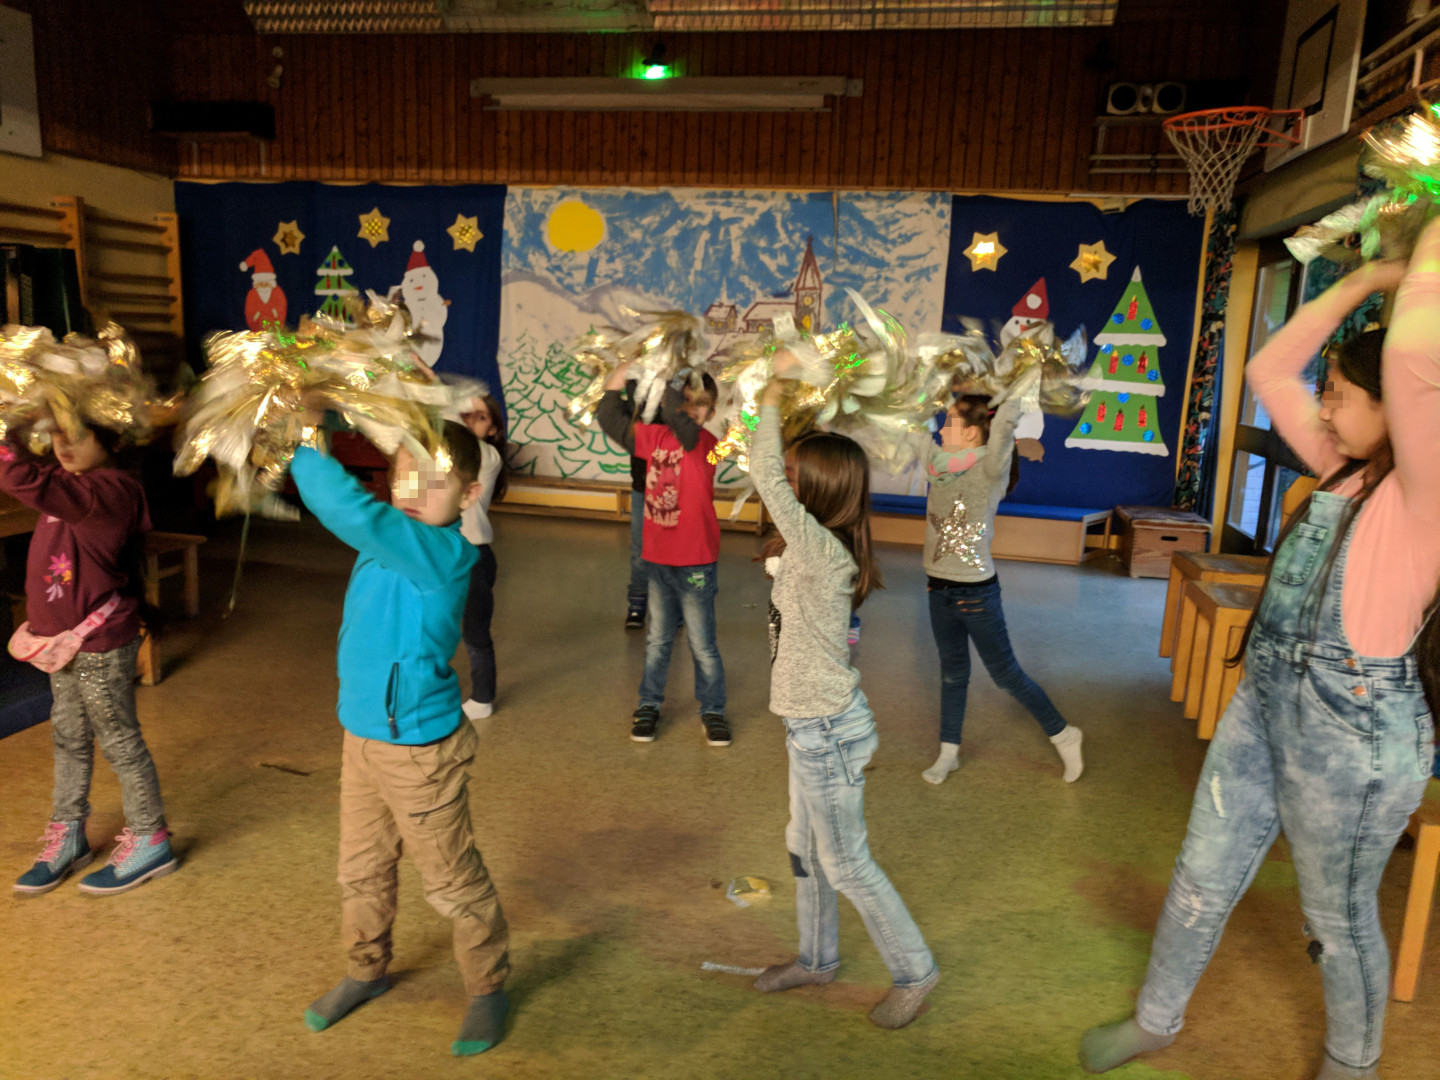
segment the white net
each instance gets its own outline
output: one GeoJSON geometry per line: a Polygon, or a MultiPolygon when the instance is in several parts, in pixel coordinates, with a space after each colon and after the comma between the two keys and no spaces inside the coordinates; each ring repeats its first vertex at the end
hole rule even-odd
{"type": "Polygon", "coordinates": [[[1263,109],[1234,109],[1186,118],[1165,125],[1165,130],[1189,170],[1190,176],[1189,212],[1198,215],[1210,209],[1219,211],[1230,207],[1235,187],[1243,166],[1266,133],[1265,125],[1270,113],[1263,109]]]}

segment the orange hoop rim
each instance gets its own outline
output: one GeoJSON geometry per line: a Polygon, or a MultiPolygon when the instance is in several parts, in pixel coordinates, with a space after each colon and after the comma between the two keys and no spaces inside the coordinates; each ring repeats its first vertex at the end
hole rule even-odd
{"type": "Polygon", "coordinates": [[[1300,145],[1303,126],[1304,111],[1299,109],[1273,109],[1261,106],[1233,106],[1221,108],[1193,111],[1168,118],[1161,123],[1165,131],[1189,134],[1202,134],[1240,127],[1256,127],[1272,138],[1255,145],[1259,147],[1291,146],[1300,145]],[[1277,126],[1270,126],[1277,118],[1283,122],[1277,126]]]}

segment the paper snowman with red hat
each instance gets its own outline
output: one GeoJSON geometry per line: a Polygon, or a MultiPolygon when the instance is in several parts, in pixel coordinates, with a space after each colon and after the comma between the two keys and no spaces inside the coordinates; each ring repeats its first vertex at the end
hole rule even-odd
{"type": "Polygon", "coordinates": [[[424,254],[425,248],[423,241],[416,240],[401,283],[390,290],[390,299],[402,298],[411,316],[413,329],[418,339],[415,348],[422,362],[433,369],[443,349],[443,331],[447,318],[450,301],[440,296],[438,278],[424,254]]]}
{"type": "Polygon", "coordinates": [[[284,325],[287,309],[286,296],[276,283],[276,276],[270,258],[262,249],[255,249],[240,265],[240,269],[251,273],[252,286],[245,299],[245,317],[250,331],[259,331],[284,325]]]}
{"type": "MultiPolygon", "coordinates": [[[[1027,334],[1042,344],[1054,343],[1054,326],[1049,320],[1048,294],[1043,276],[1026,293],[1013,307],[1012,316],[1001,329],[999,337],[1002,349],[1021,334],[1027,334]]],[[[1037,408],[1021,415],[1014,434],[1017,442],[1022,439],[1039,440],[1043,432],[1044,422],[1042,412],[1037,408]]],[[[1022,447],[1022,456],[1039,460],[1038,447],[1022,447]]]]}

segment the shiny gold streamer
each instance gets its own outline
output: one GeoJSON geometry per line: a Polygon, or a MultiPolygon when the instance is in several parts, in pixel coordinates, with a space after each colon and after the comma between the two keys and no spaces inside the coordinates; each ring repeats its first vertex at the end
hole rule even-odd
{"type": "Polygon", "coordinates": [[[638,328],[628,330],[609,326],[591,330],[572,349],[572,359],[591,379],[590,384],[570,401],[568,409],[570,417],[579,425],[590,425],[604,392],[604,385],[618,368],[631,364],[637,384],[634,396],[640,417],[646,422],[653,422],[667,383],[686,370],[697,379],[705,346],[698,319],[682,311],[644,312],[622,307],[621,313],[640,321],[638,328]]]}

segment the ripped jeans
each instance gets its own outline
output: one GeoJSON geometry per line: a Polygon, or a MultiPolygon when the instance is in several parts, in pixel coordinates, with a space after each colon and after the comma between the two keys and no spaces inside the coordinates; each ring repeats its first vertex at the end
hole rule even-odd
{"type": "Polygon", "coordinates": [[[863,802],[866,767],[879,743],[872,714],[864,694],[857,688],[847,709],[833,716],[784,720],[789,761],[790,820],[785,834],[795,876],[800,966],[811,972],[830,972],[840,965],[837,889],[854,904],[897,987],[911,987],[925,982],[935,972],[935,962],[902,898],[869,852],[863,802]]]}
{"type": "Polygon", "coordinates": [[[1256,629],[1246,656],[1246,675],[1220,723],[1202,769],[1186,834],[1155,936],[1146,981],[1137,1003],[1136,1020],[1149,1032],[1172,1035],[1182,1027],[1185,1007],[1219,940],[1232,909],[1252,881],[1282,828],[1290,846],[1308,933],[1318,942],[1327,1020],[1326,1050],[1337,1063],[1367,1069],[1379,1058],[1389,979],[1389,956],[1378,916],[1377,887],[1391,852],[1422,796],[1434,757],[1434,731],[1419,683],[1414,655],[1384,660],[1360,657],[1334,645],[1300,642],[1256,629]]]}

